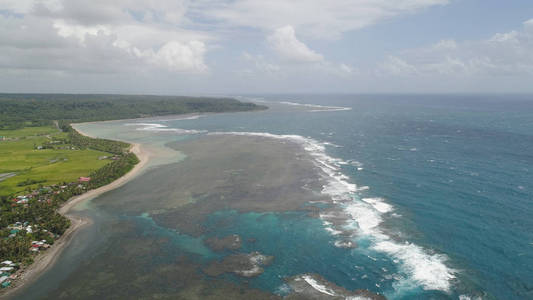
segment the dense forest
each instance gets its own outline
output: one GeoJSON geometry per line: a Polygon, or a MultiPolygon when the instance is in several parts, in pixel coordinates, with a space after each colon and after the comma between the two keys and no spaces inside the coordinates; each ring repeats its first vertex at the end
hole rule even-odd
{"type": "Polygon", "coordinates": [[[157,96],[123,95],[53,94],[0,94],[0,129],[15,129],[27,126],[36,126],[49,125],[55,120],[62,120],[68,123],[73,122],[101,121],[178,114],[201,112],[229,112],[265,109],[266,107],[250,103],[245,103],[229,98],[190,97],[182,96],[157,96]]]}
{"type": "Polygon", "coordinates": [[[68,133],[68,142],[71,144],[76,146],[81,149],[88,148],[95,150],[116,154],[121,154],[128,150],[130,145],[127,143],[118,141],[114,141],[105,139],[96,139],[92,138],[82,135],[75,130],[67,123],[60,123],[60,127],[63,131],[68,133]]]}

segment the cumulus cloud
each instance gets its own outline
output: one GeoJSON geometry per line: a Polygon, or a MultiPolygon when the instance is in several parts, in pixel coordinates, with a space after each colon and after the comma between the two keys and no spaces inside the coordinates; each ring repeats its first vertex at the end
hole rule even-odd
{"type": "Polygon", "coordinates": [[[324,60],[318,62],[304,63],[287,63],[271,58],[266,57],[263,55],[255,55],[245,52],[242,57],[247,64],[246,68],[242,69],[238,72],[247,76],[255,75],[259,76],[263,75],[280,78],[298,78],[307,77],[311,74],[321,74],[321,76],[325,76],[333,78],[350,78],[351,76],[359,74],[359,70],[349,65],[342,63],[335,63],[324,60]]]}
{"type": "Polygon", "coordinates": [[[237,73],[247,76],[263,76],[272,77],[273,74],[278,78],[297,78],[306,77],[310,74],[319,73],[325,76],[331,76],[335,78],[342,77],[348,77],[357,73],[356,68],[344,63],[336,63],[325,59],[324,56],[311,49],[304,43],[297,38],[294,28],[289,25],[277,29],[271,34],[266,39],[273,55],[253,54],[246,52],[242,55],[243,61],[247,64],[237,73]]]}
{"type": "MultiPolygon", "coordinates": [[[[39,70],[46,74],[84,74],[91,76],[126,74],[133,76],[153,75],[171,79],[179,73],[202,86],[206,77],[187,75],[208,73],[210,77],[217,76],[217,81],[226,83],[232,81],[229,74],[244,73],[251,74],[256,78],[285,78],[301,82],[303,86],[327,79],[336,82],[367,84],[429,82],[448,83],[450,87],[470,84],[477,81],[483,89],[491,83],[502,83],[505,76],[509,87],[520,81],[526,85],[533,74],[533,19],[525,22],[514,30],[497,33],[482,39],[464,41],[446,38],[424,47],[391,53],[382,59],[367,55],[375,45],[356,45],[353,35],[344,41],[330,40],[344,37],[344,33],[368,27],[397,17],[421,12],[429,8],[448,4],[451,0],[248,0],[92,0],[1,0],[0,5],[0,72],[4,78],[26,78],[28,73],[39,70]],[[335,47],[346,47],[341,51],[330,51],[335,47]],[[244,49],[254,54],[242,54],[244,49]],[[358,57],[359,46],[363,55],[358,57]],[[367,77],[368,83],[360,83],[367,77]],[[316,79],[317,73],[324,77],[316,79]]],[[[392,48],[401,44],[391,39],[392,48]]],[[[35,76],[35,82],[41,79],[47,76],[35,76]]],[[[284,79],[279,86],[290,82],[284,79]]]]}
{"type": "Polygon", "coordinates": [[[398,76],[429,76],[433,75],[452,76],[497,76],[533,74],[533,20],[525,21],[521,29],[503,33],[497,33],[487,39],[461,42],[457,42],[453,40],[443,40],[433,45],[423,48],[409,50],[394,56],[389,56],[379,67],[379,73],[398,76]]]}
{"type": "Polygon", "coordinates": [[[53,26],[57,31],[58,35],[65,38],[69,37],[73,37],[79,40],[80,44],[84,44],[85,39],[87,35],[97,36],[99,32],[106,35],[111,35],[111,30],[107,26],[101,25],[90,26],[76,25],[71,25],[67,24],[64,20],[59,19],[53,21],[53,26]]]}
{"type": "Polygon", "coordinates": [[[0,6],[0,67],[5,70],[25,69],[75,73],[82,72],[116,73],[137,70],[166,70],[172,72],[203,73],[210,70],[206,62],[207,54],[224,39],[227,32],[246,32],[242,28],[258,28],[261,39],[267,36],[268,45],[278,59],[274,59],[258,56],[248,60],[255,70],[272,73],[288,67],[287,64],[303,65],[308,64],[332,74],[354,74],[354,68],[346,64],[331,62],[303,42],[308,39],[340,37],[346,31],[359,29],[398,15],[417,12],[430,6],[446,4],[449,0],[297,0],[293,1],[277,0],[264,1],[260,0],[112,0],[2,0],[0,6]]]}
{"type": "Polygon", "coordinates": [[[432,6],[448,4],[449,0],[345,0],[335,1],[313,0],[271,0],[267,1],[261,0],[202,0],[193,2],[192,7],[199,14],[210,18],[214,18],[233,26],[241,26],[258,28],[263,30],[271,31],[286,25],[291,24],[299,32],[309,37],[318,38],[338,38],[345,32],[360,29],[399,15],[413,13],[432,6]]]}
{"type": "Polygon", "coordinates": [[[185,20],[185,15],[188,1],[184,0],[164,0],[160,1],[126,0],[116,0],[112,1],[104,0],[94,0],[90,1],[78,0],[34,0],[28,12],[42,16],[47,16],[60,19],[65,19],[85,25],[130,23],[132,18],[138,21],[151,22],[166,22],[174,24],[178,24],[185,20]]]}
{"type": "Polygon", "coordinates": [[[207,67],[204,62],[204,55],[206,51],[205,43],[198,41],[191,41],[185,44],[175,41],[165,43],[157,52],[149,51],[148,54],[142,54],[141,56],[146,55],[148,56],[148,60],[156,65],[166,68],[172,71],[193,71],[202,72],[207,70],[207,67]]]}
{"type": "Polygon", "coordinates": [[[276,29],[273,34],[268,37],[268,41],[273,50],[283,59],[290,62],[302,63],[309,62],[319,62],[324,60],[324,57],[312,50],[305,44],[296,38],[295,31],[293,27],[289,25],[276,29]]]}
{"type": "Polygon", "coordinates": [[[175,72],[186,72],[201,73],[209,70],[204,60],[207,50],[206,42],[210,39],[208,34],[179,27],[180,22],[185,22],[186,1],[157,1],[123,0],[111,1],[97,0],[88,2],[79,0],[25,0],[3,2],[0,7],[6,13],[0,14],[0,68],[13,69],[55,70],[67,72],[113,72],[128,71],[133,68],[144,69],[157,68],[175,72]]]}

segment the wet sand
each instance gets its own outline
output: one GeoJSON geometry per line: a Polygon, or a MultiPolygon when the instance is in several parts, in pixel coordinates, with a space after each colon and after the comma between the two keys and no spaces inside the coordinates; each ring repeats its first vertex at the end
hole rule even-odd
{"type": "MultiPolygon", "coordinates": [[[[52,246],[47,250],[39,253],[32,264],[21,271],[18,278],[14,281],[12,286],[0,295],[2,297],[6,297],[14,293],[25,286],[29,285],[36,280],[55,263],[63,250],[69,243],[78,230],[92,223],[90,219],[68,214],[72,208],[81,203],[95,198],[102,194],[117,188],[134,178],[143,170],[150,158],[150,153],[144,150],[140,144],[132,144],[129,151],[137,155],[139,162],[135,167],[126,174],[109,184],[86,192],[80,195],[73,197],[63,204],[59,210],[59,213],[69,218],[71,222],[71,225],[60,238],[56,240],[52,246]]],[[[91,137],[78,129],[76,129],[80,134],[91,137]]]]}

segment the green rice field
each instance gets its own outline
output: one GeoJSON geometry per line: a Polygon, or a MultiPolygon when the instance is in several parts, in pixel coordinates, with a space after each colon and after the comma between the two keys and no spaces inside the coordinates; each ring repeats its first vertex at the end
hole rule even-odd
{"type": "Polygon", "coordinates": [[[30,127],[14,130],[0,130],[0,196],[24,193],[28,189],[33,189],[42,184],[43,186],[75,181],[81,176],[86,176],[111,161],[107,159],[99,159],[105,156],[110,156],[109,153],[87,149],[80,150],[65,142],[68,135],[51,126],[43,127],[30,127]],[[38,149],[46,145],[54,149],[38,149]]]}

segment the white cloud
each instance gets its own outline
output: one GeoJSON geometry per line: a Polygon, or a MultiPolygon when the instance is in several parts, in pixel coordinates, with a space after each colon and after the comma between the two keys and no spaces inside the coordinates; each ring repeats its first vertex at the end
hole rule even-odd
{"type": "Polygon", "coordinates": [[[527,74],[533,75],[533,20],[525,21],[522,29],[503,33],[497,33],[488,39],[459,42],[452,40],[444,40],[428,47],[410,50],[397,55],[388,57],[384,62],[379,65],[378,72],[382,75],[387,74],[397,76],[430,76],[434,75],[443,76],[475,76],[479,77],[494,76],[511,76],[527,74]]]}
{"type": "Polygon", "coordinates": [[[1,7],[4,11],[5,10],[11,11],[18,14],[22,14],[28,12],[32,7],[35,1],[31,0],[3,0],[1,7]]]}
{"type": "Polygon", "coordinates": [[[65,38],[69,37],[73,37],[79,40],[80,43],[83,44],[85,40],[86,35],[91,35],[96,36],[100,33],[110,35],[111,31],[107,26],[101,25],[92,26],[74,25],[67,24],[64,20],[58,19],[53,22],[53,26],[57,31],[58,35],[65,38]]]}
{"type": "Polygon", "coordinates": [[[240,26],[258,28],[269,32],[290,23],[297,31],[305,36],[315,38],[338,38],[345,32],[360,29],[399,15],[413,13],[432,6],[448,4],[449,0],[331,0],[267,0],[201,0],[191,3],[191,7],[197,14],[211,18],[215,18],[232,26],[240,26]]]}
{"type": "MultiPolygon", "coordinates": [[[[0,73],[13,82],[25,80],[29,73],[47,74],[43,76],[31,75],[45,83],[49,74],[87,75],[96,77],[104,74],[111,78],[115,76],[140,76],[139,83],[145,78],[174,78],[178,76],[189,79],[201,87],[206,77],[188,75],[209,72],[209,78],[216,78],[220,85],[229,88],[229,83],[234,79],[238,88],[247,89],[248,82],[231,77],[239,72],[253,75],[259,88],[263,83],[262,79],[267,78],[282,88],[299,81],[304,90],[312,83],[328,82],[324,90],[340,82],[349,82],[345,89],[356,89],[357,84],[365,88],[370,85],[381,91],[381,85],[398,84],[400,90],[429,84],[467,87],[472,82],[478,82],[480,91],[490,85],[496,89],[505,79],[509,87],[520,81],[526,87],[522,90],[532,90],[527,85],[533,74],[533,19],[524,22],[523,27],[498,33],[480,40],[459,41],[449,37],[420,48],[392,53],[377,65],[373,55],[367,55],[375,45],[354,44],[357,40],[355,35],[344,41],[319,41],[341,38],[344,33],[364,28],[398,17],[421,12],[428,8],[449,4],[450,0],[168,0],[0,0],[0,73]],[[241,55],[244,48],[254,54],[241,55]],[[335,51],[334,47],[345,47],[340,51],[335,51]]],[[[399,44],[393,39],[387,42],[393,48],[399,44]]]]}
{"type": "Polygon", "coordinates": [[[295,31],[293,27],[289,25],[276,29],[273,34],[268,37],[268,41],[273,50],[284,60],[290,62],[300,63],[319,62],[324,60],[323,56],[310,49],[302,42],[296,38],[295,31]]]}
{"type": "Polygon", "coordinates": [[[354,68],[344,63],[336,63],[326,60],[323,55],[311,49],[304,43],[297,38],[294,28],[289,25],[276,29],[272,34],[267,37],[268,44],[275,54],[273,57],[268,58],[263,55],[252,55],[245,52],[243,56],[245,60],[252,65],[252,69],[246,69],[243,73],[250,75],[251,73],[266,74],[280,73],[282,69],[284,74],[292,74],[296,76],[315,72],[319,72],[324,75],[338,77],[346,77],[356,73],[354,68]]]}
{"type": "Polygon", "coordinates": [[[446,40],[442,40],[437,43],[433,46],[433,48],[438,49],[455,49],[457,48],[457,44],[455,40],[448,39],[446,40]]]}
{"type": "MultiPolygon", "coordinates": [[[[281,67],[277,64],[268,62],[263,55],[253,55],[246,52],[243,55],[244,60],[248,62],[251,62],[255,68],[257,70],[262,73],[266,73],[270,74],[277,73],[281,70],[281,67]]],[[[252,72],[251,70],[247,70],[248,73],[252,72]]]]}
{"type": "Polygon", "coordinates": [[[352,74],[354,72],[353,67],[351,67],[343,63],[342,62],[339,67],[341,71],[346,73],[348,74],[352,74]]]}
{"type": "Polygon", "coordinates": [[[446,4],[449,0],[296,0],[292,1],[278,0],[157,0],[2,0],[0,6],[0,67],[5,70],[30,69],[75,73],[92,72],[110,73],[157,69],[175,72],[201,73],[209,71],[206,61],[206,54],[214,48],[221,49],[227,46],[220,42],[229,32],[238,34],[251,31],[240,27],[260,29],[259,36],[269,35],[267,42],[278,58],[259,56],[247,60],[257,72],[274,73],[291,66],[303,72],[311,68],[323,70],[325,74],[345,75],[354,73],[354,68],[346,64],[331,62],[303,42],[310,38],[337,38],[344,32],[361,28],[398,15],[415,12],[434,5],[446,4]]]}
{"type": "Polygon", "coordinates": [[[385,61],[378,66],[378,71],[384,74],[401,76],[400,75],[408,76],[418,74],[416,67],[408,63],[400,58],[393,56],[389,56],[385,61]]]}
{"type": "Polygon", "coordinates": [[[204,43],[199,41],[191,41],[185,44],[177,41],[173,41],[167,43],[156,52],[150,51],[148,53],[148,61],[149,61],[158,66],[166,68],[172,71],[183,71],[204,72],[208,69],[204,62],[204,55],[206,51],[204,43]]]}
{"type": "Polygon", "coordinates": [[[32,1],[24,0],[33,3],[27,13],[31,12],[39,15],[68,20],[71,22],[77,22],[84,25],[105,24],[117,24],[130,23],[133,18],[139,21],[150,22],[156,21],[177,24],[185,20],[185,16],[188,6],[188,0],[164,0],[160,1],[148,0],[94,0],[90,1],[80,0],[36,0],[32,1]]]}
{"type": "Polygon", "coordinates": [[[90,1],[74,0],[3,1],[0,5],[0,10],[6,10],[8,14],[0,14],[0,69],[17,69],[54,70],[72,72],[110,72],[129,71],[133,68],[142,69],[158,68],[174,72],[186,72],[201,73],[209,70],[204,61],[207,50],[206,42],[211,39],[208,34],[182,28],[176,25],[185,20],[186,0],[163,1],[119,0],[115,1],[99,0],[90,1]],[[31,51],[19,50],[31,47],[31,51]]]}
{"type": "Polygon", "coordinates": [[[247,76],[256,75],[265,75],[278,78],[296,78],[309,77],[310,74],[319,74],[324,77],[337,78],[349,78],[360,73],[357,69],[344,63],[335,63],[324,60],[318,62],[308,63],[287,63],[270,60],[266,57],[262,55],[253,55],[246,52],[243,55],[244,61],[248,63],[247,67],[239,72],[247,76]]]}
{"type": "Polygon", "coordinates": [[[504,33],[498,33],[489,39],[489,42],[499,42],[503,43],[508,42],[518,42],[517,38],[519,37],[519,33],[516,31],[510,31],[512,32],[504,33]]]}

